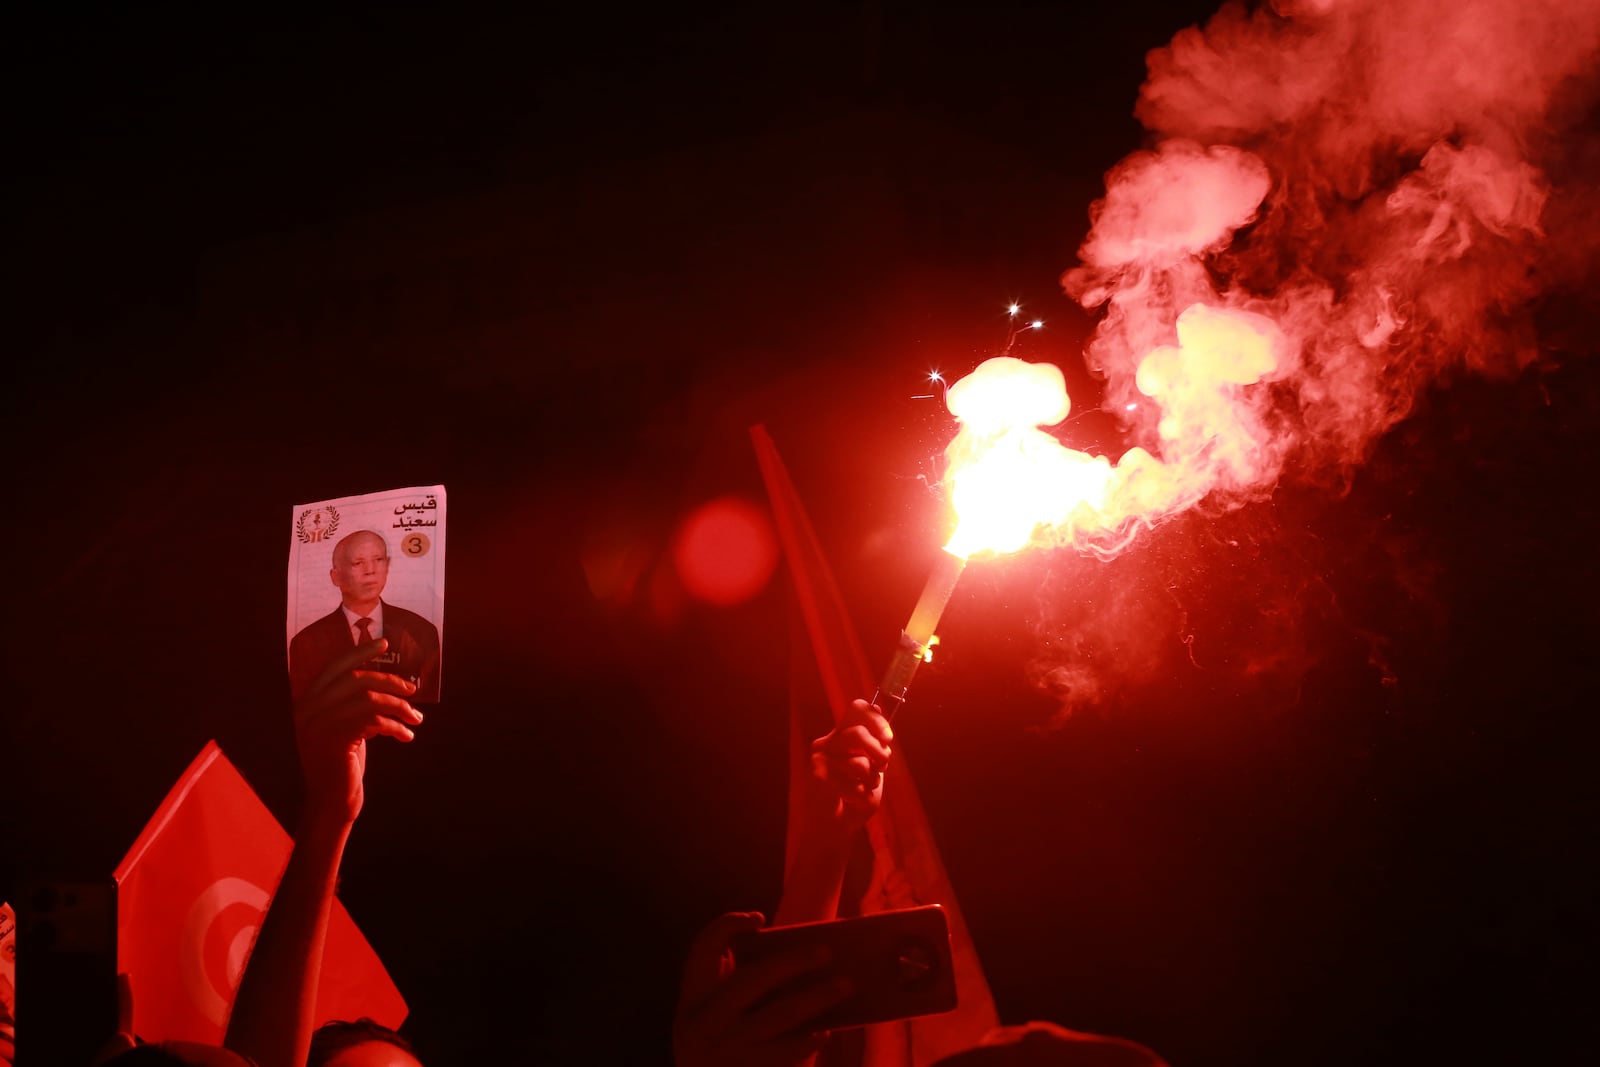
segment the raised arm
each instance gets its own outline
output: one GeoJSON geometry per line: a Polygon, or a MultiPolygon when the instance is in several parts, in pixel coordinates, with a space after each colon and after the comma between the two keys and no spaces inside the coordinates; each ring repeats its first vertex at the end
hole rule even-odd
{"type": "Polygon", "coordinates": [[[250,1057],[260,1067],[304,1067],[314,1026],[319,974],[340,864],[347,838],[363,804],[363,781],[368,739],[384,735],[407,743],[424,716],[405,699],[415,691],[414,685],[390,674],[360,669],[366,662],[386,649],[383,639],[356,648],[326,669],[294,707],[295,732],[307,790],[304,812],[287,865],[256,940],[240,984],[224,1041],[225,1047],[250,1057]]]}
{"type": "Polygon", "coordinates": [[[854,835],[877,811],[881,803],[885,774],[891,757],[893,733],[881,710],[864,700],[855,700],[834,730],[813,743],[808,777],[802,791],[802,814],[796,825],[797,838],[775,921],[780,925],[835,918],[854,835]]]}

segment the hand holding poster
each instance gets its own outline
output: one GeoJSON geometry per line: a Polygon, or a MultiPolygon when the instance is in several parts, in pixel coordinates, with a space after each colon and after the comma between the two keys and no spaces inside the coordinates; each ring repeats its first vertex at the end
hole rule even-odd
{"type": "Polygon", "coordinates": [[[443,626],[446,493],[442,485],[401,489],[295,506],[293,513],[288,574],[287,639],[292,696],[298,701],[331,662],[357,645],[383,637],[389,647],[368,666],[404,677],[418,686],[413,703],[439,700],[443,626]]]}

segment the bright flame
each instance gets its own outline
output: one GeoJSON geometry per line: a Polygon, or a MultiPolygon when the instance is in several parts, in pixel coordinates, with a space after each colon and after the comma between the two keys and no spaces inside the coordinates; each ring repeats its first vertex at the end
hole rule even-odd
{"type": "Polygon", "coordinates": [[[1079,542],[1089,548],[1112,552],[1136,530],[1193,503],[1215,488],[1247,489],[1270,477],[1281,461],[1260,391],[1248,389],[1292,364],[1289,342],[1270,318],[1252,312],[1194,304],[1177,317],[1176,344],[1155,348],[1138,365],[1137,386],[1161,411],[1156,427],[1158,457],[1142,447],[1132,448],[1117,462],[1066,447],[1039,427],[1059,424],[1071,410],[1063,376],[1057,367],[1002,356],[987,361],[951,387],[946,402],[962,428],[947,450],[947,484],[958,522],[946,550],[963,558],[982,551],[1011,552],[1033,543],[1079,542]]]}
{"type": "Polygon", "coordinates": [[[979,551],[1009,552],[1027,545],[1039,525],[1061,523],[1080,505],[1096,506],[1103,499],[1110,469],[1109,462],[1066,449],[1038,426],[1060,423],[1071,410],[1063,376],[1057,367],[1001,356],[989,360],[949,389],[948,408],[962,423],[962,430],[947,449],[950,495],[959,524],[946,549],[963,558],[979,551]]]}

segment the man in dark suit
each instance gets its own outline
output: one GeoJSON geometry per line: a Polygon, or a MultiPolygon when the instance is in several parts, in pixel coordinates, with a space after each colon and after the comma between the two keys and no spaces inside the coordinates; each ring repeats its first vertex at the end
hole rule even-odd
{"type": "Polygon", "coordinates": [[[354,647],[382,637],[389,643],[386,652],[369,663],[369,669],[382,670],[413,681],[418,687],[411,700],[421,702],[438,700],[440,645],[437,629],[428,619],[380,599],[388,577],[390,558],[386,540],[373,530],[359,530],[348,535],[335,544],[330,578],[341,594],[341,603],[334,611],[301,629],[290,643],[290,675],[292,696],[298,702],[328,665],[354,647]]]}

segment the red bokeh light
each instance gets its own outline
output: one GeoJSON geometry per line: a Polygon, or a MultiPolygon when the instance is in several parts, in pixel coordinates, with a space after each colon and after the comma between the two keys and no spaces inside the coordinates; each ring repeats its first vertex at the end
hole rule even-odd
{"type": "Polygon", "coordinates": [[[745,602],[764,589],[776,565],[779,551],[767,514],[746,500],[725,496],[698,507],[680,526],[673,550],[674,563],[684,589],[694,598],[723,607],[745,602]]]}

